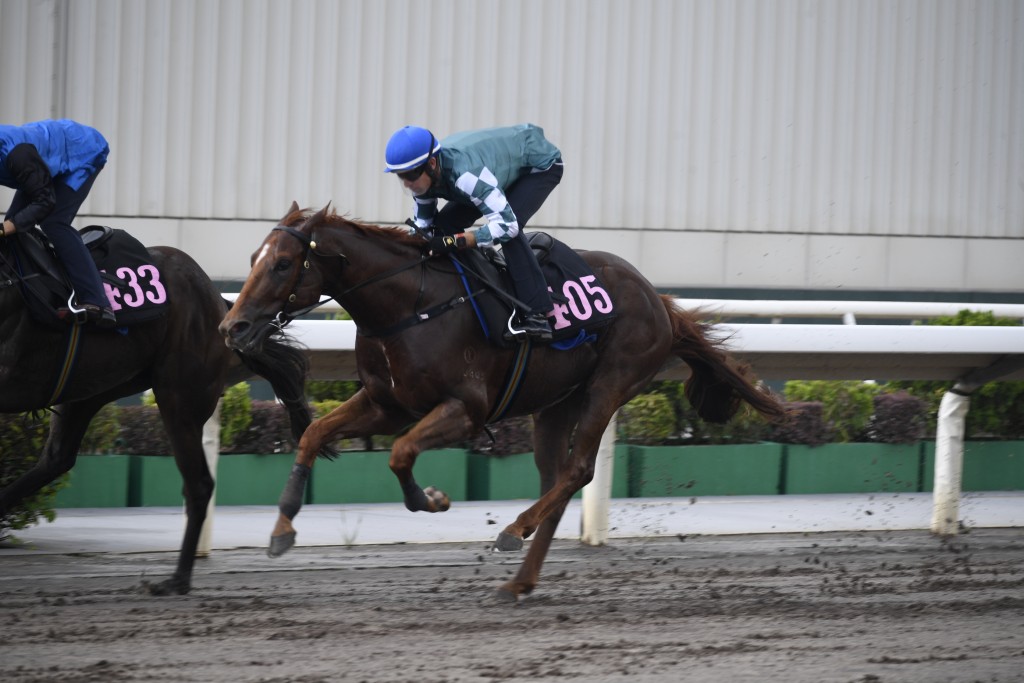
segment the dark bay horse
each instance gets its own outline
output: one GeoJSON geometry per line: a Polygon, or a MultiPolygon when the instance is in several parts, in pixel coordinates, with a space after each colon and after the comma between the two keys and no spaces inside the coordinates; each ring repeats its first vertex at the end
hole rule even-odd
{"type": "MultiPolygon", "coordinates": [[[[500,396],[516,350],[496,348],[486,340],[470,305],[460,305],[422,324],[406,324],[422,312],[466,294],[447,257],[425,257],[425,240],[404,231],[355,223],[325,208],[314,214],[294,206],[253,255],[251,273],[220,328],[230,347],[247,350],[271,321],[317,302],[322,292],[334,298],[350,313],[359,330],[355,351],[363,389],[336,410],[311,424],[300,442],[296,462],[281,497],[279,518],[271,539],[270,556],[280,555],[294,544],[295,532],[291,522],[301,505],[304,488],[318,449],[336,439],[405,432],[394,443],[389,463],[402,488],[408,510],[438,512],[449,508],[448,496],[434,488],[421,489],[411,473],[418,453],[468,438],[482,429],[500,396]]],[[[506,416],[531,414],[534,418],[534,452],[541,479],[541,497],[498,535],[497,550],[518,550],[526,537],[536,534],[518,574],[499,591],[513,599],[534,589],[555,529],[571,496],[591,480],[602,433],[617,409],[643,389],[669,360],[682,358],[693,371],[686,385],[687,397],[703,419],[720,423],[731,418],[744,401],[770,419],[780,419],[785,413],[779,401],[755,384],[693,316],[677,308],[671,298],[662,295],[631,265],[609,252],[579,252],[598,277],[618,316],[598,333],[597,342],[562,351],[542,346],[532,349],[524,377],[506,416]]]]}
{"type": "Polygon", "coordinates": [[[256,373],[269,380],[279,398],[286,404],[293,434],[297,440],[313,417],[303,394],[308,362],[303,352],[265,329],[244,354],[226,349],[217,328],[229,306],[197,263],[186,254],[169,246],[148,249],[158,279],[138,282],[142,293],[162,290],[168,304],[162,317],[121,330],[99,330],[90,326],[57,331],[36,323],[28,314],[7,249],[0,251],[0,333],[0,412],[13,413],[44,409],[53,405],[49,434],[42,453],[34,467],[0,492],[0,514],[72,468],[88,425],[99,409],[111,401],[152,388],[183,483],[187,522],[175,572],[166,581],[146,586],[153,594],[183,594],[189,592],[197,543],[214,487],[202,444],[202,428],[211,415],[224,388],[256,373]],[[65,366],[73,331],[78,355],[65,366]],[[54,391],[65,377],[59,396],[54,391]]]}

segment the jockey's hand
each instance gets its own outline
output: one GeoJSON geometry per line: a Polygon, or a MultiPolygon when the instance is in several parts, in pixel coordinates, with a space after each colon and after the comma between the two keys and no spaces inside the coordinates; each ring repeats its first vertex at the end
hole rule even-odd
{"type": "Polygon", "coordinates": [[[429,240],[430,249],[431,253],[436,255],[452,253],[467,246],[465,235],[461,233],[455,236],[447,235],[436,235],[429,240]]]}

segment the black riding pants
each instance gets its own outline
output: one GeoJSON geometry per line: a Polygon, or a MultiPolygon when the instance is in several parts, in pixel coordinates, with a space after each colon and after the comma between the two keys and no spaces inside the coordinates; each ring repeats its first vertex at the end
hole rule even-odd
{"type": "MultiPolygon", "coordinates": [[[[527,223],[538,210],[563,177],[563,163],[559,161],[546,170],[527,174],[521,177],[507,188],[505,195],[517,219],[519,231],[515,237],[501,245],[515,291],[515,296],[529,306],[529,313],[545,314],[552,310],[553,305],[539,265],[524,235],[524,230],[527,223]]],[[[476,207],[449,201],[438,213],[434,223],[447,232],[459,232],[471,226],[482,214],[476,207]]]]}
{"type": "MultiPolygon", "coordinates": [[[[80,235],[71,224],[91,189],[97,173],[88,178],[78,190],[74,190],[59,180],[53,180],[56,202],[53,210],[40,224],[40,228],[51,242],[67,273],[75,292],[78,304],[93,304],[104,308],[110,305],[97,268],[80,235]]],[[[17,191],[7,215],[14,215],[29,201],[28,197],[17,191]]]]}

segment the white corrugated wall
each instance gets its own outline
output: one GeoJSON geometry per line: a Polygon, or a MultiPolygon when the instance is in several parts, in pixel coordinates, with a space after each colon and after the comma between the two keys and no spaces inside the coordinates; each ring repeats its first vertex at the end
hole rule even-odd
{"type": "MultiPolygon", "coordinates": [[[[294,0],[4,0],[0,5],[0,120],[8,123],[62,115],[93,123],[111,139],[112,158],[85,208],[90,214],[175,220],[182,231],[201,220],[276,219],[294,198],[306,206],[333,200],[338,209],[373,222],[400,222],[410,210],[395,181],[379,172],[387,135],[406,122],[429,126],[441,136],[453,130],[530,121],[542,125],[567,159],[566,177],[533,226],[569,230],[600,242],[601,229],[639,260],[658,260],[651,244],[630,232],[685,231],[718,247],[725,272],[759,242],[758,233],[794,236],[804,250],[801,276],[764,271],[764,284],[831,286],[811,275],[815,236],[994,240],[1024,257],[1024,4],[1018,0],[553,0],[294,0]]],[[[738,275],[711,284],[749,285],[738,275]]]]}

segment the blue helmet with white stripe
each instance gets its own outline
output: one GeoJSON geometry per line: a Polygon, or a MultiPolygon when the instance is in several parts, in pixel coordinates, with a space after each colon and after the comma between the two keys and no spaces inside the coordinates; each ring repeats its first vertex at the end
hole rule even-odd
{"type": "Polygon", "coordinates": [[[394,133],[388,141],[385,152],[386,167],[385,172],[401,172],[413,169],[425,163],[440,151],[441,145],[429,130],[421,127],[411,126],[405,126],[394,133]]]}

